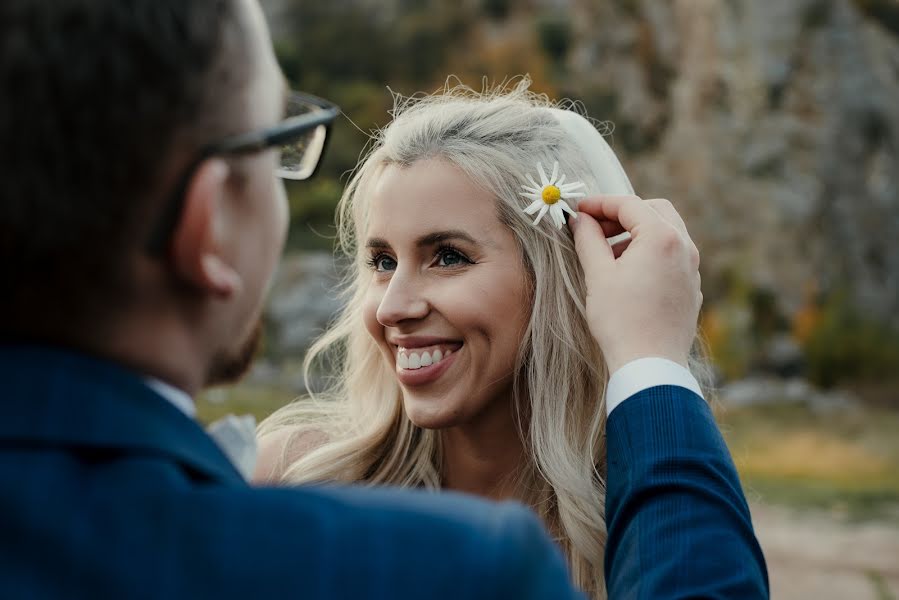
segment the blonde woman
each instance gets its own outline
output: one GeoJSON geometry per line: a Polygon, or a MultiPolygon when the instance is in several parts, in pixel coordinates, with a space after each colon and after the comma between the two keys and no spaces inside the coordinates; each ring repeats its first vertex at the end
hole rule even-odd
{"type": "MultiPolygon", "coordinates": [[[[311,349],[306,369],[323,360],[339,364],[340,374],[328,392],[290,404],[267,419],[259,429],[261,448],[257,480],[283,483],[354,482],[461,491],[495,499],[516,499],[533,508],[566,555],[573,582],[592,598],[605,598],[604,556],[607,540],[605,513],[607,388],[610,372],[628,361],[626,355],[606,356],[600,344],[603,316],[590,299],[617,282],[603,281],[583,266],[566,219],[573,224],[577,202],[588,195],[634,193],[617,159],[590,122],[569,107],[553,106],[546,97],[530,93],[526,79],[509,89],[479,94],[462,87],[425,97],[398,101],[393,120],[378,136],[350,182],[339,205],[339,241],[352,263],[347,280],[348,302],[339,319],[311,349]]],[[[649,201],[639,207],[652,213],[688,242],[683,223],[667,201],[649,201]]],[[[696,317],[699,305],[697,265],[684,265],[694,296],[680,308],[696,317]]],[[[606,235],[622,233],[625,219],[599,220],[606,235]]],[[[685,386],[701,395],[695,380],[687,373],[685,386]]],[[[625,239],[614,252],[628,252],[625,239]]],[[[687,349],[676,360],[687,364],[687,349]]]]}

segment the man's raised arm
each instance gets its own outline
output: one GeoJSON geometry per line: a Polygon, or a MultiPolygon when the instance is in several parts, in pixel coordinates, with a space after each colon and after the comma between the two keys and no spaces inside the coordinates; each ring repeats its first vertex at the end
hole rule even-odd
{"type": "Polygon", "coordinates": [[[607,392],[607,480],[606,517],[608,533],[605,562],[605,573],[609,598],[768,598],[769,592],[765,561],[753,531],[749,511],[733,462],[688,364],[702,298],[699,273],[699,255],[679,214],[667,200],[644,200],[631,196],[602,196],[581,201],[578,219],[570,221],[588,284],[587,309],[591,331],[602,348],[611,376],[607,392]],[[628,231],[631,238],[612,247],[605,238],[628,231]]]}

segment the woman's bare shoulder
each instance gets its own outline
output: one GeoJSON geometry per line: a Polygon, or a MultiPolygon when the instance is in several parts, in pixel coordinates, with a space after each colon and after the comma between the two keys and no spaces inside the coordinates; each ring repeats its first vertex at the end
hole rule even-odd
{"type": "Polygon", "coordinates": [[[284,427],[259,437],[258,444],[258,453],[256,466],[253,476],[253,481],[258,484],[279,484],[288,467],[310,452],[325,444],[329,438],[322,430],[299,427],[284,427]]]}

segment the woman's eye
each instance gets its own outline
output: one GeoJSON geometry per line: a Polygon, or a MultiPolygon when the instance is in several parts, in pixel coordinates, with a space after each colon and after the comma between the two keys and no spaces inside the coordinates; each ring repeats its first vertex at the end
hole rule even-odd
{"type": "Polygon", "coordinates": [[[457,251],[449,249],[443,249],[438,255],[438,259],[437,264],[444,267],[462,264],[466,264],[470,262],[467,258],[457,251]]]}
{"type": "Polygon", "coordinates": [[[396,261],[389,256],[383,254],[373,258],[371,262],[376,271],[390,271],[395,270],[396,266],[396,261]]]}

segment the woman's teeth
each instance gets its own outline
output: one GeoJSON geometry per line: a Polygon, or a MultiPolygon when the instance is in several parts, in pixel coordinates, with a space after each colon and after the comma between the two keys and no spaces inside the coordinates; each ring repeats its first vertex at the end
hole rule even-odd
{"type": "Polygon", "coordinates": [[[414,370],[435,364],[448,357],[452,354],[453,349],[447,349],[445,352],[438,348],[432,351],[410,350],[403,348],[398,348],[397,363],[400,369],[414,370]]]}

